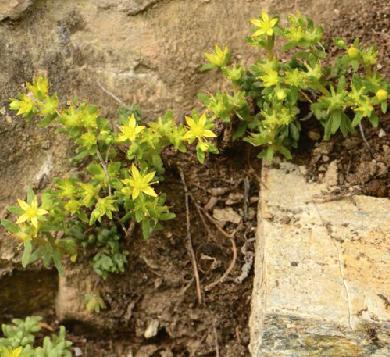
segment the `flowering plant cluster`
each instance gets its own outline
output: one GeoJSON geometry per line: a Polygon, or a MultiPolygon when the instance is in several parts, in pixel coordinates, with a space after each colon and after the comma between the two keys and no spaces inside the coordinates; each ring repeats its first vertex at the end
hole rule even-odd
{"type": "Polygon", "coordinates": [[[214,141],[216,123],[222,122],[234,129],[233,140],[241,139],[261,149],[260,157],[271,161],[276,153],[291,159],[291,149],[297,147],[300,136],[302,120],[313,117],[323,126],[325,141],[338,132],[348,136],[365,119],[375,126],[379,124],[378,113],[387,111],[389,85],[377,71],[377,51],[372,47],[365,47],[357,40],[350,44],[339,38],[334,39],[340,53],[330,59],[322,43],[323,31],[308,18],[299,14],[289,16],[285,23],[263,11],[259,18],[251,20],[254,28],[247,40],[250,44],[264,50],[261,58],[248,68],[231,63],[229,49],[216,46],[215,51],[205,54],[208,63],[203,66],[204,70],[218,69],[232,84],[230,91],[198,95],[205,108],[201,114],[195,111],[185,118],[185,124],[178,124],[170,111],[150,124],[141,124],[139,112],[133,109],[122,112],[116,124],[100,115],[96,108],[86,103],[75,100],[62,106],[57,94],[49,94],[48,80],[38,76],[17,99],[12,99],[9,107],[27,120],[38,118],[40,125],[57,127],[75,143],[74,170],[65,177],[59,178],[47,189],[37,194],[29,189],[26,200],[18,200],[18,205],[8,208],[15,219],[3,219],[2,224],[24,244],[23,265],[40,260],[46,265],[53,263],[61,271],[61,258],[65,253],[75,262],[81,247],[90,255],[94,271],[105,279],[110,273],[123,272],[127,254],[123,244],[129,237],[135,224],[139,224],[145,239],[160,226],[160,222],[175,217],[165,202],[165,195],[158,190],[158,182],[163,180],[164,168],[161,154],[167,146],[183,153],[193,144],[199,162],[203,163],[208,153],[219,153],[214,141]]]}
{"type": "Polygon", "coordinates": [[[140,125],[141,118],[137,110],[129,110],[121,114],[117,125],[102,117],[96,108],[86,103],[72,102],[62,107],[56,94],[50,95],[47,77],[37,77],[32,84],[27,84],[27,91],[11,101],[10,107],[27,120],[38,118],[40,125],[57,127],[75,143],[75,155],[72,160],[76,168],[65,177],[55,179],[53,185],[39,194],[28,190],[26,200],[19,200],[16,206],[9,207],[9,211],[15,216],[15,220],[3,219],[2,224],[24,244],[24,252],[22,261],[24,266],[40,259],[47,266],[53,263],[61,271],[61,257],[65,254],[70,255],[72,262],[76,260],[80,246],[90,255],[94,271],[105,279],[109,273],[123,272],[127,253],[124,248],[124,240],[128,239],[135,224],[139,224],[145,239],[160,226],[160,221],[171,219],[175,216],[165,203],[165,195],[158,192],[158,182],[163,179],[164,170],[161,152],[169,146],[184,153],[189,145],[194,145],[199,161],[203,163],[208,152],[217,152],[216,146],[211,140],[216,136],[213,131],[214,123],[204,114],[199,115],[195,110],[191,116],[187,116],[185,125],[177,124],[171,112],[146,125],[140,125]]]}
{"type": "Polygon", "coordinates": [[[30,316],[23,320],[19,319],[14,319],[11,324],[2,324],[1,329],[3,337],[0,337],[0,357],[71,357],[72,355],[71,349],[72,343],[66,340],[66,333],[65,328],[61,326],[59,333],[50,337],[46,336],[43,341],[41,346],[36,346],[36,336],[41,330],[40,317],[30,316]]]}
{"type": "Polygon", "coordinates": [[[199,97],[206,107],[206,115],[232,125],[235,129],[234,139],[240,138],[261,149],[260,156],[272,161],[275,153],[282,154],[286,159],[291,159],[291,149],[297,147],[300,135],[302,119],[314,117],[323,127],[325,140],[329,140],[331,136],[339,132],[345,136],[354,132],[355,128],[361,124],[362,120],[368,120],[375,128],[379,123],[379,111],[386,113],[387,109],[389,85],[379,73],[377,69],[377,51],[372,47],[365,47],[357,39],[350,45],[338,37],[334,40],[339,52],[336,56],[330,58],[322,43],[323,30],[308,18],[299,14],[289,16],[284,24],[279,17],[273,17],[263,11],[260,18],[250,20],[254,28],[247,40],[250,44],[263,50],[264,55],[254,64],[247,69],[238,64],[230,64],[229,49],[217,47],[214,52],[205,54],[208,62],[202,69],[208,70],[216,68],[232,83],[231,90],[210,95],[202,94],[199,97]]]}

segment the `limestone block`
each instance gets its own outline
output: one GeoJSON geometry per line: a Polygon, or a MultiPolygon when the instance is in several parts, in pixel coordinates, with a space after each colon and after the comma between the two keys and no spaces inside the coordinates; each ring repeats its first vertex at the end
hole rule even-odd
{"type": "Polygon", "coordinates": [[[390,263],[390,200],[357,195],[335,199],[328,191],[326,184],[307,183],[299,168],[291,164],[282,164],[280,170],[264,167],[261,200],[256,258],[257,264],[251,317],[252,355],[296,356],[316,355],[322,351],[336,351],[332,356],[347,356],[374,355],[390,341],[390,283],[389,279],[390,263]],[[369,333],[376,335],[379,342],[375,344],[369,333]]]}

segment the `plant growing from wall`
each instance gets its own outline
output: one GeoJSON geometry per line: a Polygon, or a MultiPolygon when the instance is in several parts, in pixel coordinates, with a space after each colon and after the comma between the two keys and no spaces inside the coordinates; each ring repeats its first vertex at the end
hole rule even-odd
{"type": "Polygon", "coordinates": [[[56,94],[50,95],[47,78],[37,77],[32,84],[27,84],[27,91],[11,101],[10,108],[28,121],[38,118],[38,126],[55,126],[73,141],[75,154],[72,160],[75,168],[65,177],[55,179],[53,185],[40,194],[36,194],[30,189],[25,200],[18,200],[18,204],[8,208],[15,217],[15,221],[3,219],[1,223],[23,243],[24,251],[22,262],[24,266],[41,259],[46,267],[53,263],[61,272],[61,257],[67,253],[75,262],[80,247],[93,254],[91,258],[94,271],[104,279],[111,273],[124,272],[127,252],[123,247],[124,240],[130,238],[134,225],[139,224],[146,240],[154,230],[160,227],[160,222],[171,219],[175,216],[165,203],[166,199],[164,194],[158,192],[158,182],[163,179],[164,170],[161,154],[168,146],[185,153],[188,144],[193,144],[200,162],[204,162],[208,152],[217,152],[216,147],[210,140],[216,136],[212,130],[215,124],[203,114],[194,113],[186,118],[186,125],[177,124],[171,112],[146,125],[140,125],[140,115],[136,109],[122,111],[117,125],[102,117],[96,108],[86,103],[75,100],[62,107],[56,94]]]}
{"type": "Polygon", "coordinates": [[[66,332],[64,326],[60,327],[58,335],[47,336],[44,338],[41,346],[35,346],[36,335],[41,331],[40,317],[30,316],[23,320],[19,319],[14,319],[11,324],[2,324],[1,329],[3,337],[0,337],[0,357],[71,357],[72,355],[70,348],[73,344],[66,340],[66,332]]]}
{"type": "Polygon", "coordinates": [[[111,273],[123,272],[127,253],[123,247],[124,240],[129,238],[135,223],[140,224],[144,238],[148,238],[153,231],[160,226],[160,222],[174,217],[165,203],[165,195],[158,192],[158,182],[163,180],[164,169],[161,154],[168,145],[178,151],[185,152],[188,145],[193,145],[199,162],[204,163],[207,154],[219,152],[214,142],[216,122],[221,122],[234,129],[233,140],[243,140],[261,149],[259,156],[271,161],[276,153],[290,159],[292,149],[297,147],[301,132],[301,121],[312,117],[323,126],[325,141],[338,132],[349,136],[364,119],[376,127],[379,123],[379,111],[387,112],[389,85],[378,72],[376,65],[377,53],[373,47],[365,47],[357,40],[350,44],[341,39],[334,39],[340,53],[331,58],[322,44],[323,31],[308,18],[299,14],[289,16],[286,23],[282,23],[279,17],[271,17],[264,10],[259,18],[250,21],[255,27],[246,41],[263,51],[261,58],[248,68],[230,62],[230,54],[227,48],[216,47],[214,52],[206,53],[208,63],[203,66],[204,70],[218,69],[231,83],[231,90],[212,94],[199,94],[206,111],[200,114],[195,111],[185,118],[185,125],[178,124],[170,112],[146,125],[141,125],[139,112],[133,109],[121,112],[117,125],[101,116],[94,106],[75,100],[61,107],[58,96],[49,94],[47,78],[39,77],[27,86],[27,91],[11,101],[10,108],[29,121],[36,117],[42,126],[56,126],[75,143],[74,170],[66,177],[56,179],[53,186],[39,194],[28,191],[26,200],[19,200],[18,205],[8,208],[16,220],[3,219],[2,224],[24,244],[23,265],[41,259],[46,266],[52,263],[61,271],[61,256],[67,254],[75,261],[79,247],[92,251],[92,264],[96,273],[105,278],[111,273]]]}
{"type": "Polygon", "coordinates": [[[206,70],[217,69],[232,83],[230,91],[211,94],[200,94],[199,98],[207,108],[206,115],[214,119],[219,119],[235,128],[234,139],[240,138],[261,149],[260,156],[272,161],[275,153],[282,154],[286,159],[291,159],[291,149],[297,147],[300,135],[302,119],[313,117],[320,122],[324,130],[324,139],[329,140],[331,136],[339,132],[345,136],[350,134],[365,120],[375,127],[379,124],[379,111],[386,113],[389,85],[379,73],[376,66],[377,60],[377,51],[372,47],[365,47],[356,39],[351,45],[339,38],[334,39],[334,43],[339,49],[339,53],[334,57],[329,55],[322,44],[323,30],[310,19],[299,14],[289,16],[284,24],[279,17],[273,17],[263,11],[260,17],[252,20],[253,30],[246,42],[264,51],[263,55],[250,67],[246,68],[238,64],[230,65],[230,54],[227,48],[222,49],[217,46],[214,52],[206,53],[208,63],[202,67],[206,70]]]}

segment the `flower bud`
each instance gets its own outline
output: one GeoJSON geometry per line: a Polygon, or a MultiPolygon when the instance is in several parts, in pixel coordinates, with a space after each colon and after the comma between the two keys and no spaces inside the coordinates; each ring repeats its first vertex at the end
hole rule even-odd
{"type": "Polygon", "coordinates": [[[388,93],[387,91],[383,89],[379,89],[376,93],[376,98],[381,102],[385,101],[385,99],[386,101],[388,97],[388,93]]]}
{"type": "Polygon", "coordinates": [[[359,51],[356,47],[352,46],[350,47],[349,47],[347,51],[348,55],[351,59],[356,59],[359,55],[359,51]]]}

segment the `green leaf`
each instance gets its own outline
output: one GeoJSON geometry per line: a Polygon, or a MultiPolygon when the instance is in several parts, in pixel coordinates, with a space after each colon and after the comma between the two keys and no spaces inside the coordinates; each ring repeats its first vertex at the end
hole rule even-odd
{"type": "Polygon", "coordinates": [[[18,206],[11,206],[7,207],[7,210],[11,213],[16,214],[14,215],[20,216],[24,212],[22,208],[18,206]]]}
{"type": "Polygon", "coordinates": [[[355,113],[354,119],[353,120],[351,124],[352,127],[355,127],[359,125],[362,119],[362,115],[359,113],[355,113]]]}
{"type": "Polygon", "coordinates": [[[265,149],[259,154],[259,157],[264,159],[269,162],[272,162],[273,160],[274,155],[274,151],[272,147],[269,147],[265,149]]]}
{"type": "Polygon", "coordinates": [[[298,142],[300,136],[300,132],[298,128],[298,126],[293,123],[291,124],[290,125],[290,129],[291,137],[292,137],[294,141],[298,142]]]}
{"type": "Polygon", "coordinates": [[[210,98],[209,95],[208,95],[204,93],[199,93],[198,92],[197,97],[202,104],[206,106],[208,106],[209,102],[210,102],[210,98]]]}
{"type": "Polygon", "coordinates": [[[290,150],[283,146],[282,146],[278,148],[278,151],[283,155],[285,159],[290,160],[292,160],[292,156],[290,150]]]}
{"type": "Polygon", "coordinates": [[[233,136],[233,140],[236,140],[242,138],[245,134],[248,127],[248,122],[246,121],[241,121],[238,126],[237,128],[234,132],[233,136]]]}
{"type": "Polygon", "coordinates": [[[200,68],[200,71],[204,72],[207,71],[211,70],[217,67],[215,67],[215,66],[209,63],[205,63],[207,64],[203,64],[200,68]]]}
{"type": "Polygon", "coordinates": [[[387,101],[385,101],[381,103],[381,109],[383,113],[386,113],[387,111],[388,105],[387,101]]]}
{"type": "Polygon", "coordinates": [[[28,187],[27,190],[27,199],[26,197],[27,203],[29,203],[30,204],[34,198],[35,196],[35,194],[31,187],[28,187]]]}
{"type": "Polygon", "coordinates": [[[153,227],[151,225],[149,220],[144,220],[141,224],[142,229],[143,237],[145,240],[149,238],[151,233],[152,233],[153,229],[153,227]]]}
{"type": "Polygon", "coordinates": [[[197,158],[198,160],[202,165],[205,161],[205,152],[199,149],[197,149],[197,158]]]}
{"type": "Polygon", "coordinates": [[[339,128],[341,124],[341,112],[337,111],[332,114],[330,119],[331,123],[330,130],[331,134],[335,134],[339,128]]]}
{"type": "Polygon", "coordinates": [[[64,270],[61,261],[61,255],[59,251],[58,250],[54,250],[52,256],[53,261],[56,268],[59,274],[62,275],[64,274],[64,270]]]}
{"type": "Polygon", "coordinates": [[[7,219],[2,219],[1,221],[1,225],[9,232],[14,234],[19,232],[20,230],[18,225],[14,223],[7,219]]]}
{"type": "Polygon", "coordinates": [[[31,259],[32,249],[32,245],[31,240],[25,240],[24,243],[24,249],[22,257],[22,265],[25,269],[29,263],[30,265],[31,259]]]}
{"type": "Polygon", "coordinates": [[[344,113],[342,113],[341,118],[341,120],[340,129],[344,137],[345,137],[350,133],[352,129],[351,124],[351,122],[348,116],[344,113]]]}
{"type": "Polygon", "coordinates": [[[371,123],[374,128],[378,127],[379,123],[379,117],[377,115],[373,114],[369,117],[370,124],[371,123]]]}

